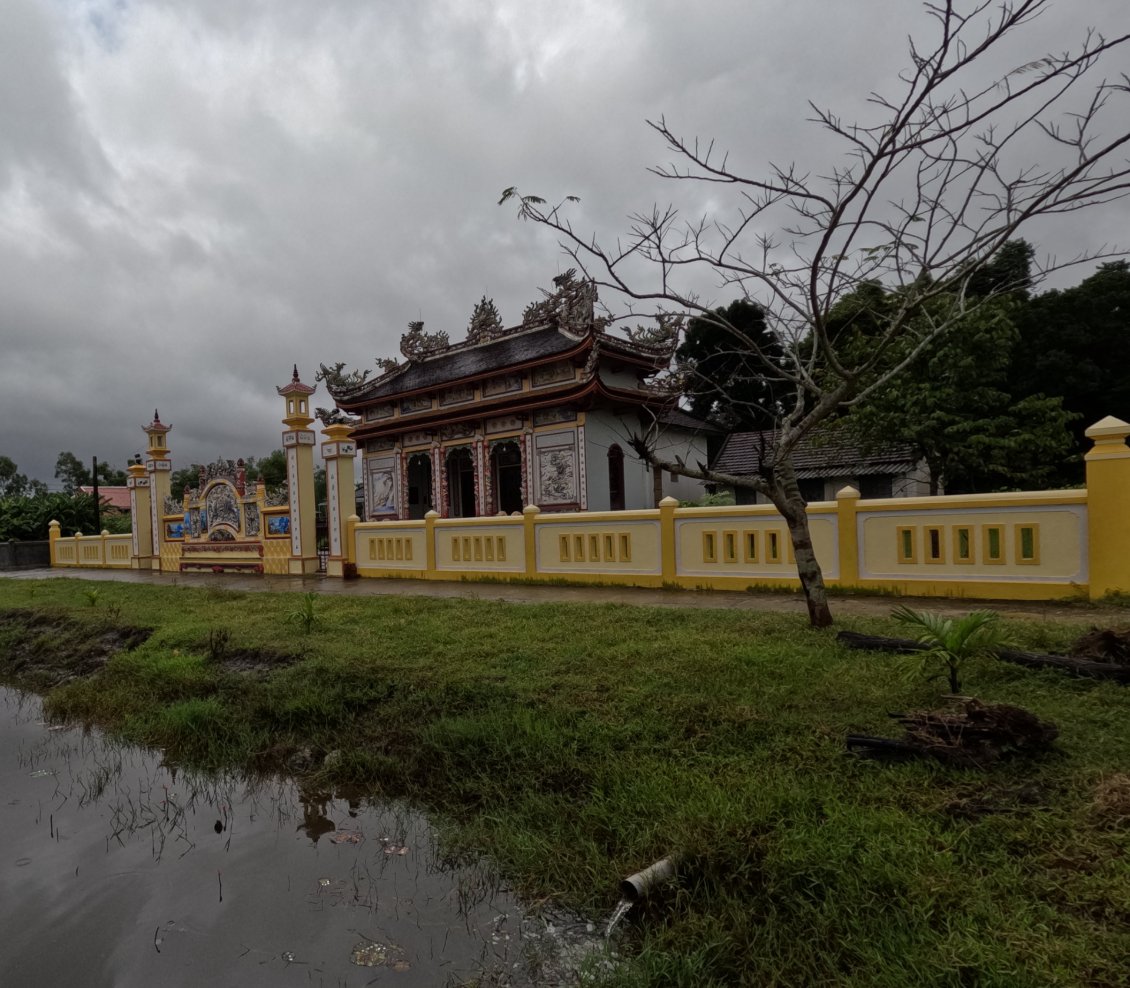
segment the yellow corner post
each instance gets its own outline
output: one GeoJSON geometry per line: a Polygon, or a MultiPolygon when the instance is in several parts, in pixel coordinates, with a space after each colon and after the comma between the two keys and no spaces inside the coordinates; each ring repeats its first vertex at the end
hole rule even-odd
{"type": "Polygon", "coordinates": [[[1087,507],[1089,554],[1089,594],[1093,600],[1113,592],[1130,593],[1130,513],[1126,509],[1126,501],[1130,487],[1130,450],[1125,442],[1130,433],[1130,424],[1109,415],[1086,430],[1085,435],[1093,441],[1093,447],[1086,455],[1087,507]]]}

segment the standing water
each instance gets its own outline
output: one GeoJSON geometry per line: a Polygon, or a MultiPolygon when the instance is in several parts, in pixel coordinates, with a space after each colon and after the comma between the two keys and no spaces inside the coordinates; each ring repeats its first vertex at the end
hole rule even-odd
{"type": "Polygon", "coordinates": [[[163,765],[157,754],[115,744],[98,733],[44,725],[39,700],[0,687],[0,868],[1,985],[153,986],[241,985],[425,986],[578,984],[582,971],[606,970],[614,959],[592,924],[564,914],[524,909],[485,863],[445,861],[426,818],[402,805],[349,802],[284,782],[252,783],[236,778],[189,777],[163,765]]]}

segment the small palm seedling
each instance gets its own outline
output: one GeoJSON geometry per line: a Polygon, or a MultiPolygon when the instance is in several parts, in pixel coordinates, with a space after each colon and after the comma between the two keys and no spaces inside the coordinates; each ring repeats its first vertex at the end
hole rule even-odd
{"type": "Polygon", "coordinates": [[[969,659],[992,652],[1004,644],[1004,631],[999,622],[999,615],[991,611],[974,611],[962,617],[954,618],[901,606],[892,611],[892,618],[910,627],[916,636],[915,641],[924,648],[924,663],[933,660],[941,660],[948,673],[950,692],[957,695],[961,690],[959,674],[962,667],[969,659]]]}
{"type": "Polygon", "coordinates": [[[302,625],[304,633],[309,633],[319,618],[315,608],[317,597],[316,592],[311,591],[303,594],[301,606],[289,615],[289,620],[294,621],[302,625]]]}
{"type": "Polygon", "coordinates": [[[88,588],[84,589],[83,594],[87,602],[90,607],[96,607],[102,595],[101,589],[94,587],[96,588],[88,588]]]}

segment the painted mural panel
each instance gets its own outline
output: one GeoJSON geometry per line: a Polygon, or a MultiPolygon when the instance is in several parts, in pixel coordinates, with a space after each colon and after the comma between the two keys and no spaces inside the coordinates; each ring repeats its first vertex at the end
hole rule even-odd
{"type": "Polygon", "coordinates": [[[366,488],[369,516],[386,516],[396,514],[398,510],[397,495],[398,484],[395,457],[382,457],[366,460],[366,488]]]}
{"type": "Polygon", "coordinates": [[[485,382],[482,389],[484,396],[490,396],[518,391],[522,390],[522,377],[519,373],[493,378],[485,382]]]}
{"type": "Polygon", "coordinates": [[[368,408],[365,410],[364,417],[366,421],[374,421],[390,417],[394,414],[394,407],[390,404],[386,404],[368,408]]]}
{"type": "Polygon", "coordinates": [[[534,411],[533,420],[535,426],[553,424],[563,422],[573,422],[576,418],[576,413],[572,408],[558,406],[551,408],[534,411]]]}
{"type": "Polygon", "coordinates": [[[210,488],[206,496],[206,506],[212,527],[225,526],[238,530],[240,523],[240,514],[238,501],[234,487],[227,483],[219,483],[210,488]]]}
{"type": "Polygon", "coordinates": [[[267,533],[268,537],[276,537],[280,538],[288,536],[291,530],[290,516],[287,513],[282,515],[270,515],[267,519],[267,533]]]}
{"type": "Polygon", "coordinates": [[[537,434],[534,438],[535,448],[533,462],[535,475],[533,485],[534,502],[542,507],[564,506],[578,504],[580,500],[580,475],[576,430],[558,432],[537,434]]]}
{"type": "Polygon", "coordinates": [[[537,504],[544,505],[577,503],[578,498],[576,449],[571,447],[563,447],[555,449],[539,450],[537,455],[538,473],[537,504]]]}
{"type": "Polygon", "coordinates": [[[563,381],[572,380],[575,376],[573,367],[569,362],[564,361],[537,368],[533,371],[532,378],[533,387],[541,387],[563,381]]]}

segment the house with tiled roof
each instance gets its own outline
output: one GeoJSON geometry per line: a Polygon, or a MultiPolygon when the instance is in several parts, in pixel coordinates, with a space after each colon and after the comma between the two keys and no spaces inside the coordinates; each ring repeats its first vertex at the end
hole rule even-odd
{"type": "MultiPolygon", "coordinates": [[[[791,457],[802,495],[809,502],[832,500],[842,487],[850,485],[859,490],[862,498],[881,498],[924,496],[930,494],[929,474],[924,461],[917,457],[912,447],[906,444],[892,443],[879,448],[863,448],[838,436],[825,432],[809,436],[797,445],[791,457]]],[[[738,476],[756,476],[768,453],[772,452],[774,436],[773,431],[733,432],[723,442],[711,464],[713,471],[738,476]]],[[[737,488],[732,491],[738,504],[765,501],[748,489],[737,488]]]]}
{"type": "Polygon", "coordinates": [[[484,299],[476,308],[465,340],[452,344],[446,333],[424,333],[423,323],[413,323],[401,341],[402,360],[379,360],[383,373],[370,379],[367,373],[341,374],[342,365],[321,370],[338,410],[353,420],[352,434],[361,452],[366,519],[412,519],[433,509],[446,518],[509,514],[535,504],[543,511],[610,510],[650,508],[666,495],[686,500],[704,494],[702,482],[657,472],[633,454],[628,439],[658,424],[660,454],[692,462],[705,461],[708,425],[673,408],[671,395],[649,386],[649,380],[669,366],[675,339],[661,336],[627,338],[608,332],[605,321],[595,316],[596,287],[567,273],[555,279],[556,290],[527,308],[521,324],[504,329],[493,303],[484,299]]]}
{"type": "MultiPolygon", "coordinates": [[[[124,513],[130,511],[130,489],[125,486],[99,486],[98,491],[100,503],[104,507],[108,507],[124,513]]],[[[82,494],[93,494],[95,489],[92,485],[83,485],[78,488],[82,494]]]]}

